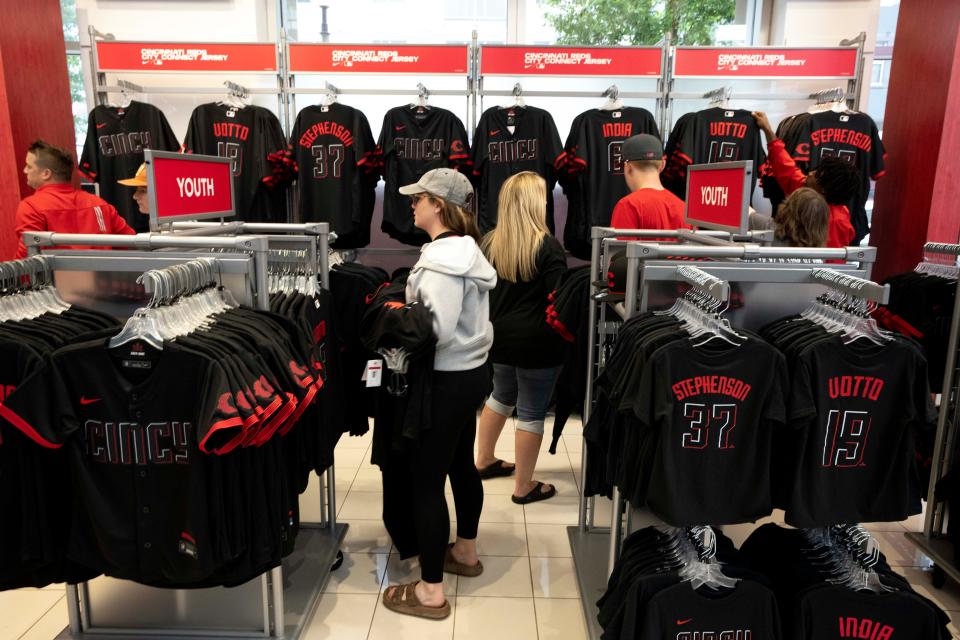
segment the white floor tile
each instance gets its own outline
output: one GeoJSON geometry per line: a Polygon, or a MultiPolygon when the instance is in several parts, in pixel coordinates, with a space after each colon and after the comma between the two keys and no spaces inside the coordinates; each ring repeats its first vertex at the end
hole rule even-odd
{"type": "Polygon", "coordinates": [[[9,639],[16,639],[25,633],[46,615],[58,602],[64,598],[64,593],[37,589],[23,589],[0,592],[0,638],[9,639]]]}
{"type": "Polygon", "coordinates": [[[528,548],[530,557],[573,557],[567,533],[567,525],[557,524],[538,524],[528,523],[526,527],[528,548]]]}
{"type": "Polygon", "coordinates": [[[536,615],[532,598],[470,597],[458,595],[457,602],[456,619],[454,629],[454,640],[529,640],[537,637],[536,615]]]}
{"type": "Polygon", "coordinates": [[[301,635],[302,640],[363,640],[367,638],[376,606],[379,599],[379,594],[358,594],[324,593],[312,619],[301,635]]]}
{"type": "MultiPolygon", "coordinates": [[[[58,602],[23,635],[20,638],[20,640],[50,640],[54,638],[66,628],[69,622],[68,617],[66,598],[62,597],[58,602]]],[[[59,585],[61,595],[63,592],[63,586],[59,585]]]]}
{"type": "Polygon", "coordinates": [[[582,451],[583,445],[583,439],[582,435],[568,435],[566,429],[562,438],[561,438],[568,453],[577,452],[582,451]]]}
{"type": "Polygon", "coordinates": [[[484,566],[484,571],[479,577],[458,577],[457,596],[473,596],[527,598],[533,595],[531,581],[530,565],[527,557],[507,557],[481,556],[480,559],[484,566]]]}
{"type": "Polygon", "coordinates": [[[515,476],[510,476],[487,479],[482,481],[483,489],[485,495],[512,495],[515,487],[515,476]]]}
{"type": "Polygon", "coordinates": [[[579,601],[574,601],[558,599],[549,599],[535,598],[535,607],[539,640],[583,640],[587,635],[582,606],[579,601]]]}
{"type": "Polygon", "coordinates": [[[386,572],[389,554],[345,553],[343,563],[337,570],[332,572],[324,590],[331,593],[368,594],[375,594],[379,592],[386,572]]]}
{"type": "Polygon", "coordinates": [[[480,523],[515,523],[520,524],[524,522],[524,507],[513,503],[510,498],[510,495],[485,495],[483,508],[480,519],[480,523]]]}
{"type": "Polygon", "coordinates": [[[458,598],[451,597],[448,591],[448,599],[453,610],[450,616],[443,620],[430,620],[396,613],[384,607],[381,599],[378,600],[372,623],[368,640],[404,640],[408,639],[423,640],[451,640],[454,636],[454,623],[457,610],[458,598]]]}
{"type": "Polygon", "coordinates": [[[351,436],[348,434],[343,435],[337,444],[335,451],[338,453],[342,450],[347,449],[361,449],[366,450],[372,445],[372,430],[361,436],[351,436]]]}
{"type": "Polygon", "coordinates": [[[369,463],[369,453],[367,448],[360,449],[342,448],[338,446],[334,454],[335,466],[341,467],[358,466],[369,463]]]}
{"type": "Polygon", "coordinates": [[[932,587],[930,570],[913,567],[900,567],[895,570],[908,579],[916,592],[932,600],[946,611],[960,611],[960,585],[948,579],[942,590],[932,587]]]}
{"type": "Polygon", "coordinates": [[[902,527],[908,531],[913,532],[923,532],[925,514],[921,513],[913,516],[900,523],[902,527]]]}
{"type": "Polygon", "coordinates": [[[381,520],[362,520],[356,519],[349,522],[349,527],[340,550],[346,553],[390,553],[392,546],[392,542],[381,520]]]}
{"type": "Polygon", "coordinates": [[[920,553],[918,549],[905,535],[903,528],[893,531],[879,531],[871,530],[871,535],[880,543],[880,550],[886,557],[888,563],[893,567],[902,567],[911,566],[922,567],[928,564],[927,559],[920,553]]]}
{"type": "MultiPolygon", "coordinates": [[[[577,495],[571,496],[557,496],[553,498],[529,504],[523,506],[527,524],[557,524],[574,525],[577,521],[579,500],[577,495]]],[[[606,521],[597,520],[598,524],[606,521]]]]}
{"type": "Polygon", "coordinates": [[[528,550],[525,524],[519,523],[481,523],[478,533],[477,542],[478,553],[482,555],[497,556],[527,556],[528,550]]]}
{"type": "Polygon", "coordinates": [[[382,475],[377,467],[362,466],[357,472],[350,490],[356,491],[375,492],[382,492],[383,487],[382,480],[382,475]]]}
{"type": "Polygon", "coordinates": [[[579,598],[579,593],[576,581],[574,565],[572,558],[540,558],[534,557],[530,560],[534,594],[535,598],[579,598]]]}
{"type": "Polygon", "coordinates": [[[382,492],[372,492],[350,491],[338,512],[338,518],[344,521],[348,522],[355,519],[376,520],[382,519],[382,492]]]}
{"type": "Polygon", "coordinates": [[[572,473],[573,469],[570,462],[570,458],[561,451],[554,455],[547,454],[539,456],[537,464],[537,473],[550,472],[563,472],[572,473]]]}

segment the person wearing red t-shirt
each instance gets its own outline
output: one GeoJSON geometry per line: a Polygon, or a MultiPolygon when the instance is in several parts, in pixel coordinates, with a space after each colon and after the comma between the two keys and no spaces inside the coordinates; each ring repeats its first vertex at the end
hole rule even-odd
{"type": "MultiPolygon", "coordinates": [[[[58,233],[85,234],[118,234],[131,235],[135,233],[118,214],[114,207],[99,197],[73,187],[72,182],[74,163],[72,156],[62,149],[37,139],[28,149],[24,169],[27,183],[36,192],[20,201],[15,216],[15,229],[18,240],[17,258],[26,257],[27,252],[22,240],[22,233],[28,231],[50,231],[58,233]]],[[[81,249],[94,247],[68,246],[60,248],[81,249]]]]}
{"type": "Polygon", "coordinates": [[[859,170],[853,164],[839,158],[831,157],[822,158],[817,169],[805,175],[788,153],[782,140],[778,139],[765,112],[754,112],[753,115],[758,125],[764,132],[768,145],[768,161],[774,176],[784,193],[788,197],[802,187],[812,188],[823,196],[829,206],[830,214],[827,243],[828,248],[848,247],[855,238],[855,232],[850,220],[850,212],[845,204],[860,188],[859,170]]]}
{"type": "Polygon", "coordinates": [[[611,226],[616,229],[668,229],[673,230],[690,227],[684,223],[684,202],[663,187],[659,177],[664,165],[662,144],[657,137],[647,134],[638,134],[623,141],[621,152],[625,180],[631,193],[624,197],[615,205],[611,218],[611,226]]]}

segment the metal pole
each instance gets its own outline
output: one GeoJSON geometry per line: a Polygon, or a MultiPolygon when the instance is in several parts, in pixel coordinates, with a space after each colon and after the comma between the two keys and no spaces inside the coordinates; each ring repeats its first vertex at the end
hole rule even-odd
{"type": "Polygon", "coordinates": [[[273,621],[273,637],[278,638],[283,638],[285,634],[285,618],[282,568],[278,566],[270,570],[271,583],[273,599],[272,605],[273,621]]]}
{"type": "MultiPolygon", "coordinates": [[[[585,426],[589,419],[591,414],[593,394],[593,369],[595,365],[595,358],[594,351],[597,345],[597,335],[598,329],[596,309],[597,303],[593,300],[591,295],[588,308],[588,326],[590,330],[588,334],[587,376],[584,402],[582,410],[582,424],[585,426]]],[[[591,283],[596,280],[601,271],[600,258],[602,237],[594,230],[592,239],[590,277],[591,283]]],[[[587,525],[587,498],[585,492],[582,488],[579,495],[578,512],[578,525],[581,532],[586,531],[587,525]]],[[[583,449],[581,456],[581,475],[580,480],[581,488],[585,487],[587,468],[586,442],[584,438],[583,449]]],[[[592,292],[592,283],[589,288],[592,292]]]]}
{"type": "Polygon", "coordinates": [[[327,14],[329,6],[327,5],[320,5],[321,10],[322,14],[321,31],[321,41],[325,43],[329,42],[330,33],[328,27],[327,14]]]}
{"type": "Polygon", "coordinates": [[[82,630],[81,625],[81,612],[79,598],[79,593],[76,585],[70,584],[66,584],[66,599],[68,610],[68,615],[70,632],[75,636],[79,634],[82,630]]]}

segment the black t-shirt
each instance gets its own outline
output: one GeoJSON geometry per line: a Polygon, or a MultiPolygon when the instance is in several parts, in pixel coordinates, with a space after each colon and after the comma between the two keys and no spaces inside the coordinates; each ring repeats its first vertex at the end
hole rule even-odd
{"type": "Polygon", "coordinates": [[[498,278],[497,285],[490,294],[490,318],[494,328],[494,341],[490,354],[490,360],[495,363],[506,364],[524,368],[542,368],[558,366],[565,360],[566,346],[560,335],[547,324],[548,297],[566,270],[566,258],[560,243],[550,234],[543,238],[536,260],[536,274],[531,281],[511,282],[503,278],[498,278]]]}
{"type": "Polygon", "coordinates": [[[772,512],[770,458],[773,431],[786,421],[785,390],[787,385],[786,364],[780,352],[760,339],[750,338],[738,346],[694,347],[691,340],[676,340],[657,350],[645,364],[639,386],[625,394],[640,421],[649,428],[659,430],[660,437],[646,502],[655,513],[674,526],[689,526],[701,524],[728,524],[753,521],[772,512]]]}
{"type": "Polygon", "coordinates": [[[92,181],[99,183],[101,197],[115,207],[131,228],[138,232],[146,231],[149,227],[149,217],[141,214],[133,198],[134,188],[118,184],[116,180],[132,178],[144,160],[144,149],[177,151],[181,148],[164,114],[154,106],[134,100],[125,108],[102,105],[96,107],[89,113],[87,134],[79,164],[80,171],[92,181]]]}
{"type": "Polygon", "coordinates": [[[625,138],[644,133],[660,137],[655,119],[649,111],[634,106],[615,110],[590,109],[574,118],[565,146],[560,173],[560,181],[568,197],[567,221],[564,230],[564,246],[575,256],[582,259],[590,259],[591,243],[590,231],[592,226],[608,226],[615,204],[630,192],[624,179],[623,165],[620,149],[625,138]]]}
{"type": "Polygon", "coordinates": [[[837,586],[825,586],[810,590],[800,601],[797,633],[793,636],[798,640],[867,639],[872,640],[932,640],[940,637],[940,628],[936,614],[930,606],[911,593],[899,592],[877,593],[855,591],[851,589],[837,586]]]}
{"type": "Polygon", "coordinates": [[[542,176],[547,182],[547,221],[549,229],[554,232],[552,192],[557,180],[556,164],[561,161],[562,147],[558,132],[552,116],[545,110],[530,106],[509,108],[493,107],[485,111],[478,122],[473,144],[472,155],[475,175],[480,176],[480,187],[478,191],[478,220],[482,232],[486,233],[496,226],[499,191],[508,177],[523,171],[532,171],[542,176]]]}
{"type": "Polygon", "coordinates": [[[689,583],[683,583],[667,588],[650,599],[640,635],[645,640],[690,640],[709,637],[726,640],[757,640],[764,639],[777,640],[781,637],[779,617],[773,593],[768,589],[753,581],[742,579],[731,592],[722,595],[708,596],[695,591],[689,583]]]}
{"type": "Polygon", "coordinates": [[[914,463],[914,429],[931,427],[937,418],[929,393],[925,361],[916,347],[896,339],[880,347],[863,341],[846,344],[838,336],[814,343],[798,357],[793,373],[789,420],[799,430],[793,486],[786,512],[786,523],[799,527],[813,527],[844,522],[900,521],[920,511],[919,481],[914,463]]]}
{"type": "Polygon", "coordinates": [[[270,110],[256,106],[247,106],[240,109],[218,103],[209,103],[197,107],[192,113],[184,143],[185,152],[231,158],[234,178],[235,208],[238,219],[251,222],[286,222],[285,206],[282,189],[272,189],[263,180],[272,178],[274,167],[267,157],[286,150],[286,142],[278,119],[270,110]]]}
{"type": "Polygon", "coordinates": [[[458,117],[448,110],[436,107],[427,108],[407,105],[390,109],[385,116],[377,145],[380,167],[385,183],[382,230],[393,238],[407,244],[418,246],[430,241],[426,233],[414,227],[409,198],[399,193],[399,187],[415,183],[429,170],[449,167],[461,169],[469,174],[470,154],[465,127],[458,117]]]}
{"type": "Polygon", "coordinates": [[[298,167],[298,185],[300,217],[301,222],[328,222],[339,238],[331,245],[337,248],[354,248],[367,246],[370,240],[370,226],[375,200],[375,189],[378,179],[374,140],[366,117],[359,110],[337,103],[328,106],[312,105],[301,110],[294,124],[290,138],[290,148],[298,167]]]}
{"type": "Polygon", "coordinates": [[[678,122],[668,143],[671,153],[663,173],[664,185],[682,199],[686,199],[686,169],[687,165],[747,160],[753,160],[754,185],[760,166],[766,159],[761,132],[749,110],[714,107],[696,113],[678,122]]]}

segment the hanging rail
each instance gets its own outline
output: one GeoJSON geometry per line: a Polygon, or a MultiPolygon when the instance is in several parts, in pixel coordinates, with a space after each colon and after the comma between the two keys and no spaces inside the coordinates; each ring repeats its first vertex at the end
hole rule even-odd
{"type": "Polygon", "coordinates": [[[841,273],[835,270],[827,268],[819,268],[812,271],[811,276],[812,280],[852,296],[883,304],[888,304],[890,293],[890,284],[881,285],[869,280],[841,273]]]}
{"type": "Polygon", "coordinates": [[[681,280],[689,284],[698,291],[718,300],[725,301],[729,300],[730,288],[727,282],[712,275],[696,267],[685,265],[681,265],[676,267],[676,275],[678,280],[681,280]]]}

